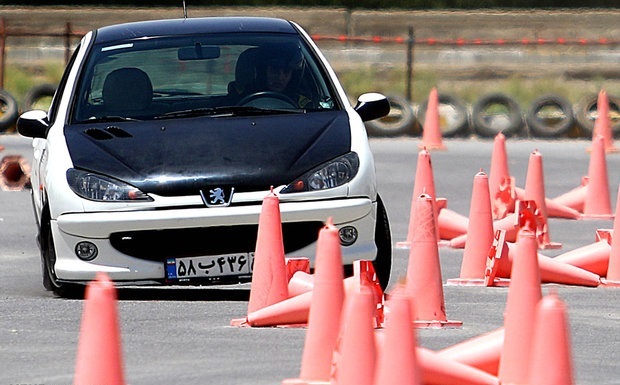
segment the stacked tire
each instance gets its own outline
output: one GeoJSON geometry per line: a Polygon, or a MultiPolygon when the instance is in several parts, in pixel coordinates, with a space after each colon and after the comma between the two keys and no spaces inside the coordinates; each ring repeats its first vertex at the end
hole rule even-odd
{"type": "Polygon", "coordinates": [[[524,126],[522,113],[518,103],[510,97],[502,93],[491,93],[483,96],[472,105],[472,124],[474,132],[480,136],[487,138],[496,136],[500,132],[508,137],[518,135],[522,130],[524,126]]]}
{"type": "Polygon", "coordinates": [[[4,132],[15,126],[18,116],[18,105],[16,101],[9,93],[2,89],[0,89],[0,132],[4,132]]]}
{"type": "MultiPolygon", "coordinates": [[[[574,105],[562,96],[551,94],[540,96],[533,101],[524,113],[516,100],[503,93],[491,93],[482,96],[471,105],[471,113],[460,99],[451,95],[439,94],[440,133],[445,137],[466,136],[472,133],[483,138],[493,138],[500,132],[506,136],[527,136],[550,139],[566,137],[592,137],[597,113],[598,94],[587,95],[574,105]]],[[[388,116],[366,123],[368,135],[378,137],[391,137],[421,134],[428,104],[428,99],[415,107],[405,98],[392,95],[387,97],[392,108],[388,116]]],[[[612,134],[616,137],[620,137],[620,98],[609,95],[609,108],[612,134]]]]}
{"type": "Polygon", "coordinates": [[[388,115],[379,119],[366,122],[365,124],[368,134],[375,137],[393,137],[407,135],[414,135],[419,133],[419,127],[412,107],[407,99],[394,95],[386,95],[390,104],[390,111],[388,115]]]}
{"type": "MultiPolygon", "coordinates": [[[[593,94],[591,95],[587,95],[577,102],[574,113],[576,123],[578,124],[582,131],[584,136],[591,137],[593,133],[597,112],[598,94],[593,94]]],[[[610,117],[612,134],[616,137],[620,136],[620,98],[610,95],[608,95],[610,117]]]]}
{"type": "Polygon", "coordinates": [[[44,83],[33,87],[25,94],[23,102],[23,111],[27,111],[35,109],[42,109],[46,110],[49,106],[49,103],[55,92],[57,87],[54,84],[44,83]]]}

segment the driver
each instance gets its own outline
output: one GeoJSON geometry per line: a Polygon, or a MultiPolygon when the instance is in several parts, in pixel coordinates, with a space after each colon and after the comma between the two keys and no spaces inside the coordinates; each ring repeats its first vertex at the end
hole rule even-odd
{"type": "Polygon", "coordinates": [[[305,66],[305,61],[303,55],[299,46],[295,44],[283,43],[285,44],[277,44],[261,47],[256,61],[257,65],[256,70],[256,90],[259,92],[264,91],[282,94],[289,98],[297,107],[302,108],[310,107],[312,100],[300,92],[300,85],[305,66]]]}

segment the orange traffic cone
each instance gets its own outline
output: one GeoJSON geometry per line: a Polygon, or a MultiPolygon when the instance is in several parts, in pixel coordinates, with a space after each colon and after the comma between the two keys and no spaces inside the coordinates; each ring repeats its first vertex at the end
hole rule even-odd
{"type": "Polygon", "coordinates": [[[539,247],[544,249],[553,248],[561,248],[561,243],[551,243],[548,226],[548,218],[546,205],[545,201],[546,197],[544,185],[544,176],[542,160],[542,155],[537,149],[530,154],[526,178],[525,193],[525,197],[524,201],[530,200],[535,202],[538,211],[537,216],[540,222],[538,226],[542,226],[542,230],[537,232],[539,247]]]}
{"type": "Polygon", "coordinates": [[[503,219],[495,220],[493,224],[495,231],[500,230],[505,231],[505,240],[508,242],[516,242],[517,237],[520,227],[520,216],[518,212],[522,207],[520,201],[516,201],[516,205],[515,209],[517,212],[510,213],[505,217],[503,219]]]}
{"type": "MultiPolygon", "coordinates": [[[[496,231],[496,238],[488,257],[485,279],[487,286],[507,286],[510,284],[511,272],[513,268],[514,261],[521,257],[518,245],[511,243],[505,241],[502,230],[496,231]]],[[[595,287],[600,284],[600,276],[592,272],[557,260],[541,254],[537,254],[540,278],[541,282],[595,287]]]]}
{"type": "Polygon", "coordinates": [[[294,297],[307,292],[312,291],[314,284],[314,275],[303,271],[296,271],[292,276],[289,281],[288,287],[289,297],[290,298],[294,297]]]}
{"type": "Polygon", "coordinates": [[[583,211],[587,188],[588,178],[587,176],[582,177],[581,184],[577,187],[574,188],[569,191],[551,199],[554,202],[582,213],[583,211]]]}
{"type": "MultiPolygon", "coordinates": [[[[494,231],[501,230],[505,232],[505,240],[509,242],[515,242],[516,240],[519,229],[519,213],[513,212],[506,215],[504,218],[493,221],[493,227],[494,231]]],[[[449,242],[449,246],[453,248],[464,248],[467,240],[467,233],[453,237],[449,242]]],[[[516,211],[523,207],[522,206],[521,201],[516,201],[516,211]]],[[[440,216],[440,225],[443,223],[440,216]]]]}
{"type": "MultiPolygon", "coordinates": [[[[416,165],[416,169],[413,192],[411,201],[410,212],[410,218],[406,241],[396,243],[396,248],[407,249],[410,247],[414,229],[416,201],[421,194],[427,194],[436,200],[435,186],[430,154],[425,148],[424,150],[419,151],[416,165]]],[[[436,202],[433,201],[433,206],[434,212],[437,212],[436,202]]]]}
{"type": "Polygon", "coordinates": [[[589,161],[588,174],[582,178],[581,185],[551,200],[555,202],[571,208],[584,214],[580,218],[587,219],[608,219],[613,218],[610,201],[607,169],[604,146],[604,140],[601,136],[593,137],[593,146],[589,161]]]}
{"type": "Polygon", "coordinates": [[[443,357],[437,353],[428,349],[418,347],[417,352],[418,361],[423,373],[423,384],[428,385],[500,385],[497,377],[481,370],[453,360],[443,357]]]}
{"type": "Polygon", "coordinates": [[[598,136],[602,136],[604,140],[604,148],[605,152],[617,152],[618,150],[613,143],[613,136],[609,112],[609,99],[606,91],[600,89],[597,100],[597,115],[595,121],[592,138],[593,142],[598,136]]]}
{"type": "Polygon", "coordinates": [[[450,247],[456,248],[458,247],[452,244],[452,240],[457,240],[454,238],[462,238],[461,242],[462,244],[461,248],[464,247],[465,241],[465,237],[467,233],[469,224],[469,218],[452,210],[444,208],[439,211],[437,218],[437,224],[439,228],[438,234],[440,239],[445,240],[449,240],[450,247]]]}
{"type": "Polygon", "coordinates": [[[235,319],[230,322],[235,326],[268,326],[302,324],[307,324],[312,301],[320,301],[321,305],[315,305],[319,308],[328,307],[327,314],[320,310],[314,312],[319,316],[325,314],[338,315],[343,301],[344,292],[343,275],[344,277],[340,243],[337,229],[333,224],[330,217],[326,224],[319,232],[317,244],[315,267],[315,277],[311,278],[312,291],[304,292],[298,295],[248,313],[246,319],[235,319]],[[318,286],[317,296],[312,294],[318,286]]]}
{"type": "Polygon", "coordinates": [[[533,337],[531,354],[529,358],[529,380],[526,384],[548,385],[570,385],[574,384],[571,346],[570,341],[570,332],[568,324],[566,307],[563,301],[555,294],[549,294],[542,299],[537,306],[535,328],[533,337]]]}
{"type": "Polygon", "coordinates": [[[77,385],[92,384],[102,384],[119,385],[125,383],[124,377],[120,331],[116,303],[116,290],[106,273],[101,273],[96,274],[96,279],[87,286],[85,293],[85,300],[77,352],[76,369],[73,383],[77,385]]]}
{"type": "Polygon", "coordinates": [[[527,380],[527,364],[530,351],[530,343],[534,328],[536,306],[542,297],[540,274],[537,255],[537,241],[534,233],[523,228],[519,233],[517,245],[519,255],[513,262],[511,276],[511,281],[508,292],[504,323],[505,332],[503,349],[501,354],[498,374],[501,384],[525,384],[527,380]]]}
{"type": "Polygon", "coordinates": [[[20,155],[8,155],[3,157],[0,163],[0,188],[5,191],[20,191],[29,186],[30,186],[30,178],[31,168],[26,158],[20,155]]]}
{"type": "Polygon", "coordinates": [[[620,287],[620,236],[617,235],[620,234],[620,187],[619,185],[617,196],[616,205],[616,209],[610,243],[611,245],[608,267],[606,274],[606,278],[602,281],[603,286],[612,287],[620,287]],[[612,235],[616,233],[616,237],[612,235]]]}
{"type": "MultiPolygon", "coordinates": [[[[568,219],[581,219],[581,212],[573,208],[563,204],[558,201],[545,197],[545,204],[547,211],[547,216],[550,217],[568,219]]],[[[515,189],[517,200],[526,200],[525,194],[525,190],[517,187],[515,189]]]]}
{"type": "Polygon", "coordinates": [[[445,150],[446,148],[442,141],[442,138],[440,126],[439,101],[438,93],[436,88],[432,88],[429,95],[425,117],[425,121],[423,125],[422,141],[419,145],[419,148],[425,148],[429,150],[445,150]]]}
{"type": "Polygon", "coordinates": [[[283,243],[281,219],[279,205],[279,200],[273,189],[263,200],[259,221],[250,294],[248,306],[248,314],[288,298],[288,288],[287,273],[283,243]]]}
{"type": "Polygon", "coordinates": [[[582,218],[587,219],[606,219],[613,218],[609,193],[608,176],[605,156],[604,141],[603,136],[599,136],[593,139],[593,148],[590,157],[588,175],[588,179],[585,197],[582,218]]]}
{"type": "Polygon", "coordinates": [[[470,339],[443,349],[437,352],[439,356],[445,358],[476,368],[492,375],[497,376],[499,364],[504,338],[504,327],[498,329],[470,339]]]}
{"type": "Polygon", "coordinates": [[[554,258],[554,260],[568,264],[583,269],[601,276],[605,276],[607,272],[611,253],[611,231],[600,229],[596,231],[597,239],[594,243],[580,247],[559,255],[554,258]]]}
{"type": "Polygon", "coordinates": [[[413,319],[412,315],[415,310],[411,306],[411,300],[402,287],[397,287],[392,293],[387,302],[389,312],[384,329],[384,341],[378,352],[374,385],[392,385],[396,384],[411,385],[422,385],[422,373],[417,361],[416,350],[417,341],[415,331],[411,326],[413,319]]]}
{"type": "Polygon", "coordinates": [[[489,184],[487,175],[481,171],[475,175],[470,208],[469,222],[459,279],[449,279],[447,284],[463,285],[484,284],[484,277],[487,257],[489,250],[492,245],[494,235],[491,202],[489,194],[489,184]]]}
{"type": "Polygon", "coordinates": [[[328,381],[330,377],[332,352],[335,349],[345,295],[343,279],[344,275],[340,241],[337,229],[329,218],[325,227],[320,232],[317,247],[312,301],[308,321],[308,329],[302,359],[300,377],[306,379],[328,381]]]}
{"type": "Polygon", "coordinates": [[[310,260],[306,257],[301,257],[297,258],[286,258],[286,266],[288,285],[288,294],[289,298],[312,290],[314,282],[313,283],[314,278],[310,271],[310,260]]]}
{"type": "Polygon", "coordinates": [[[308,318],[308,325],[302,358],[301,370],[299,379],[285,380],[283,384],[296,384],[300,381],[313,382],[329,382],[331,374],[332,354],[335,348],[339,330],[344,299],[344,292],[342,260],[338,231],[330,218],[324,228],[320,231],[317,245],[315,269],[315,273],[312,282],[312,298],[308,318]]]}
{"type": "Polygon", "coordinates": [[[509,277],[512,266],[512,262],[510,260],[508,244],[505,239],[506,230],[496,230],[494,239],[488,255],[485,273],[485,285],[489,287],[494,286],[509,286],[509,279],[502,278],[502,272],[505,272],[505,276],[509,277]]]}
{"type": "Polygon", "coordinates": [[[368,288],[362,285],[359,290],[346,299],[345,306],[338,339],[333,355],[333,362],[332,383],[340,385],[372,385],[374,380],[376,360],[376,351],[374,331],[374,312],[373,295],[368,288]]]}
{"type": "Polygon", "coordinates": [[[462,325],[462,321],[448,321],[446,315],[441,272],[432,203],[432,197],[422,194],[416,202],[416,221],[409,255],[406,284],[406,289],[413,301],[413,307],[416,311],[415,327],[457,327],[462,325]]]}
{"type": "Polygon", "coordinates": [[[515,179],[510,175],[505,143],[506,139],[504,134],[500,132],[495,136],[490,168],[489,175],[489,188],[493,219],[503,219],[509,212],[514,212],[515,198],[515,179]]]}

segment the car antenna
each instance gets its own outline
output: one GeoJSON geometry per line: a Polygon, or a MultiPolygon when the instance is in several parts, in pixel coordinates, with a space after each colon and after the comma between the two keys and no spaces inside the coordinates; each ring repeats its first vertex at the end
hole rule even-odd
{"type": "Polygon", "coordinates": [[[185,0],[183,0],[182,5],[183,3],[183,13],[184,19],[187,19],[187,11],[186,4],[185,0]]]}

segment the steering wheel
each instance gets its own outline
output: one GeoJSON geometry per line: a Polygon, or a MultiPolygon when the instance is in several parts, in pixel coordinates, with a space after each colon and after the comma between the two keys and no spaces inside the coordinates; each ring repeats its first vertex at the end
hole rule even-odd
{"type": "Polygon", "coordinates": [[[278,92],[270,91],[260,91],[248,95],[242,98],[238,103],[238,105],[262,108],[298,108],[297,104],[292,99],[286,95],[278,92]]]}

